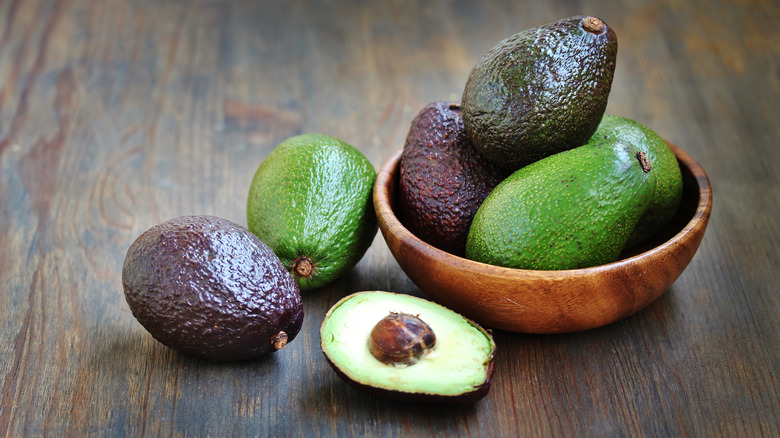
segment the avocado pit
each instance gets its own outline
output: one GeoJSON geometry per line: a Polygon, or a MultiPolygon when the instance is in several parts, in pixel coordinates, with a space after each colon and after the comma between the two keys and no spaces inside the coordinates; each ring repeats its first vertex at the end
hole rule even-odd
{"type": "Polygon", "coordinates": [[[436,337],[430,326],[417,316],[405,313],[391,312],[377,323],[371,331],[368,342],[369,350],[374,357],[384,364],[398,366],[407,366],[416,364],[423,356],[435,346],[436,337]]]}

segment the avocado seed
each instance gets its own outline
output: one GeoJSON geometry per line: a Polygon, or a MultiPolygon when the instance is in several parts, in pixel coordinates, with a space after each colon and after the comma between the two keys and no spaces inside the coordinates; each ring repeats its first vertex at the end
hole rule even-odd
{"type": "Polygon", "coordinates": [[[431,327],[417,316],[409,314],[391,312],[374,326],[370,334],[368,344],[369,350],[374,357],[384,364],[398,366],[406,366],[415,364],[430,350],[434,347],[436,340],[435,335],[431,327]]]}

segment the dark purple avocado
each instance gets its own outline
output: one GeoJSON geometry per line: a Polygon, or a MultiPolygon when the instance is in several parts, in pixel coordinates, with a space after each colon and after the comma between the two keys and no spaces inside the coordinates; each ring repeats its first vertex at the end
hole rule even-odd
{"type": "Polygon", "coordinates": [[[422,240],[440,249],[460,256],[464,254],[469,227],[477,209],[488,194],[509,173],[490,163],[478,153],[466,135],[461,113],[461,105],[456,102],[434,102],[425,106],[412,121],[403,149],[399,166],[399,190],[398,203],[399,219],[410,231],[422,240]]]}
{"type": "Polygon", "coordinates": [[[225,219],[211,216],[183,216],[156,225],[139,236],[127,251],[122,273],[122,281],[126,300],[134,316],[153,337],[166,346],[190,356],[217,361],[232,361],[253,359],[280,349],[295,338],[302,326],[303,310],[300,293],[297,284],[278,258],[263,242],[245,228],[225,219]]]}

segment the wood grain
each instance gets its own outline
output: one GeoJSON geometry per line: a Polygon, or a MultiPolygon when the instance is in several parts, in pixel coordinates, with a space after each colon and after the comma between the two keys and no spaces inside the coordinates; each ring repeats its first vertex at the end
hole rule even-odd
{"type": "Polygon", "coordinates": [[[5,0],[0,7],[0,436],[757,436],[780,436],[780,274],[779,178],[780,31],[775,23],[780,4],[772,1],[674,0],[621,2],[525,1],[456,2],[182,1],[5,0]],[[323,132],[358,146],[378,169],[402,144],[411,119],[427,102],[458,99],[471,66],[496,42],[523,29],[582,12],[599,16],[617,31],[620,48],[608,111],[641,121],[690,154],[708,172],[715,200],[707,232],[689,267],[659,299],[636,315],[599,329],[563,335],[526,335],[496,331],[497,353],[492,391],[476,405],[459,408],[389,403],[352,390],[332,373],[319,349],[319,326],[328,307],[350,292],[375,289],[424,295],[402,272],[379,234],[363,260],[345,277],[304,297],[306,317],[301,335],[281,352],[259,361],[220,365],[184,357],[159,344],[134,320],[123,297],[120,275],[126,249],[141,232],[166,219],[187,214],[213,214],[245,225],[245,197],[256,166],[278,142],[295,133],[323,132]]]}

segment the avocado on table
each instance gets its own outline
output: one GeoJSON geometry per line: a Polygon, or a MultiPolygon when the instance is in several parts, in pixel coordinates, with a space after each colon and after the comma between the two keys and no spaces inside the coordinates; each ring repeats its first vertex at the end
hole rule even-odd
{"type": "Polygon", "coordinates": [[[218,361],[230,361],[251,359],[279,350],[296,337],[303,324],[303,308],[298,286],[279,260],[266,245],[246,229],[228,220],[211,216],[183,216],[159,224],[142,233],[128,249],[122,271],[122,282],[126,300],[135,318],[156,339],[170,348],[192,356],[218,361]]]}
{"type": "Polygon", "coordinates": [[[487,195],[508,173],[490,163],[475,150],[465,134],[462,120],[460,103],[454,102],[434,102],[425,106],[412,121],[402,152],[399,165],[398,216],[402,223],[414,234],[422,240],[440,249],[460,256],[464,254],[469,226],[477,209],[487,195]]]}
{"type": "Polygon", "coordinates": [[[621,116],[606,114],[603,118],[596,131],[590,141],[595,142],[610,139],[620,140],[632,144],[643,151],[653,166],[653,171],[656,176],[656,186],[654,194],[646,211],[629,237],[626,247],[633,247],[645,241],[654,235],[672,220],[682,199],[683,191],[683,184],[681,172],[676,156],[663,138],[646,126],[636,121],[621,116]]]}
{"type": "Polygon", "coordinates": [[[602,20],[588,16],[576,16],[520,32],[502,41],[486,53],[470,72],[461,99],[465,129],[478,151],[493,163],[511,171],[553,154],[585,144],[596,129],[605,111],[615,69],[618,44],[615,32],[602,20]]]}
{"type": "Polygon", "coordinates": [[[547,157],[518,170],[497,186],[485,200],[475,216],[468,236],[466,258],[485,263],[512,268],[540,270],[557,270],[589,267],[615,261],[624,247],[629,236],[649,205],[655,190],[656,180],[651,164],[640,149],[628,143],[616,140],[597,141],[547,157]]]}
{"type": "Polygon", "coordinates": [[[469,403],[477,401],[488,393],[493,369],[493,362],[496,346],[491,334],[472,321],[440,305],[418,297],[381,291],[365,291],[346,296],[332,306],[325,316],[320,330],[322,351],[337,375],[360,390],[389,399],[418,402],[469,403]]]}
{"type": "Polygon", "coordinates": [[[366,252],[378,230],[372,198],[372,188],[377,175],[374,167],[362,153],[352,146],[338,139],[322,134],[305,134],[289,138],[274,148],[259,166],[251,183],[247,203],[248,228],[272,249],[292,274],[303,291],[320,287],[334,280],[354,266],[366,252]]]}

